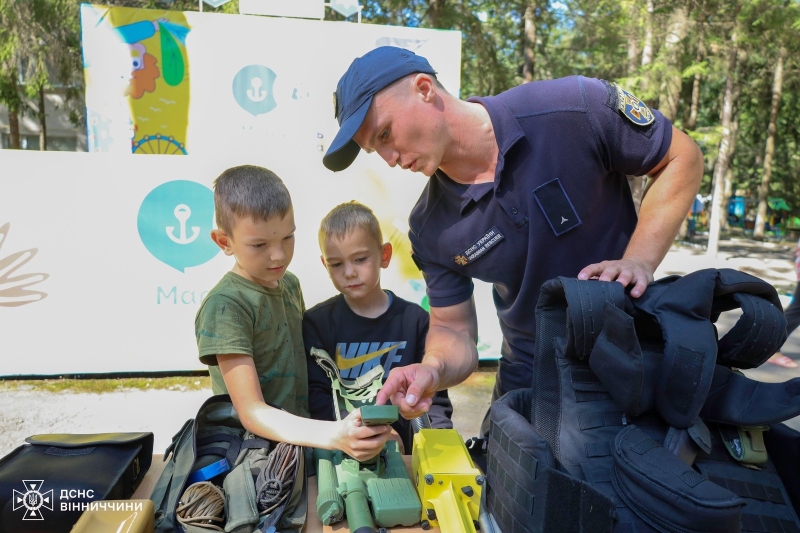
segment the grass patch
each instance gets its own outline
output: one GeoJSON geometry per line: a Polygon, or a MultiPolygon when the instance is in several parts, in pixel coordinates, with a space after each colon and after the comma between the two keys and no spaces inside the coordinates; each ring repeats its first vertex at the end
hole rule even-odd
{"type": "Polygon", "coordinates": [[[476,387],[493,389],[496,379],[496,372],[477,371],[472,374],[461,384],[457,385],[457,387],[476,387]]]}
{"type": "Polygon", "coordinates": [[[206,376],[177,376],[175,377],[151,378],[88,379],[19,380],[0,381],[0,391],[24,391],[94,393],[98,394],[124,391],[129,390],[169,390],[180,391],[211,390],[210,378],[206,376]]]}

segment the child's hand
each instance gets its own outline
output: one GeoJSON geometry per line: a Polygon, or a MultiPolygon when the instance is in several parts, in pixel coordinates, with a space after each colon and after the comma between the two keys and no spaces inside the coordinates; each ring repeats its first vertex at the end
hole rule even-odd
{"type": "Polygon", "coordinates": [[[380,453],[384,444],[391,434],[391,426],[387,425],[369,426],[364,426],[361,419],[360,409],[356,409],[338,424],[338,430],[334,437],[334,446],[359,461],[364,461],[370,459],[380,453]]]}

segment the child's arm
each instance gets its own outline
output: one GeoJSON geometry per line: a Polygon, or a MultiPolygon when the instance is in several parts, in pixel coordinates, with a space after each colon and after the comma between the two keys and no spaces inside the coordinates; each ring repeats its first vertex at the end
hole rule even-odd
{"type": "Polygon", "coordinates": [[[320,333],[312,318],[306,313],[303,320],[303,336],[306,354],[309,392],[309,410],[312,418],[319,420],[326,420],[330,421],[337,420],[333,402],[331,381],[325,372],[310,355],[310,350],[315,347],[329,350],[328,345],[322,341],[320,333]]]}
{"type": "Polygon", "coordinates": [[[390,433],[390,426],[386,425],[366,427],[362,425],[360,410],[356,410],[340,422],[321,421],[303,418],[269,406],[264,402],[258,377],[252,358],[246,355],[235,354],[217,355],[219,367],[235,408],[245,428],[258,435],[273,440],[299,445],[327,449],[340,449],[357,460],[362,461],[373,457],[380,452],[390,433]]]}

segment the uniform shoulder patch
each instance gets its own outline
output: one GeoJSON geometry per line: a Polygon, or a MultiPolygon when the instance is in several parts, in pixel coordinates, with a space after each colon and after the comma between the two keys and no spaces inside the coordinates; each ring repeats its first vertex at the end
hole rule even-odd
{"type": "Polygon", "coordinates": [[[655,118],[652,112],[645,103],[628,91],[615,84],[612,84],[617,93],[617,108],[621,114],[637,125],[642,126],[646,126],[654,122],[655,118]]]}

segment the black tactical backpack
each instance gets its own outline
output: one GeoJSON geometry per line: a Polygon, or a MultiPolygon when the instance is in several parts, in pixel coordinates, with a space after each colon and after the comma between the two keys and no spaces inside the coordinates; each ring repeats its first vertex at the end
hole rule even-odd
{"type": "Polygon", "coordinates": [[[537,350],[532,388],[510,392],[492,405],[483,521],[484,530],[507,533],[548,532],[800,532],[800,434],[779,423],[800,414],[800,377],[784,383],[761,383],[746,378],[739,370],[759,366],[782,345],[786,337],[786,325],[774,287],[757,278],[731,269],[708,269],[681,277],[673,276],[652,283],[640,299],[628,298],[619,283],[560,278],[544,283],[537,307],[537,350]],[[714,324],[721,312],[741,308],[742,314],[734,327],[719,340],[714,324]]]}

